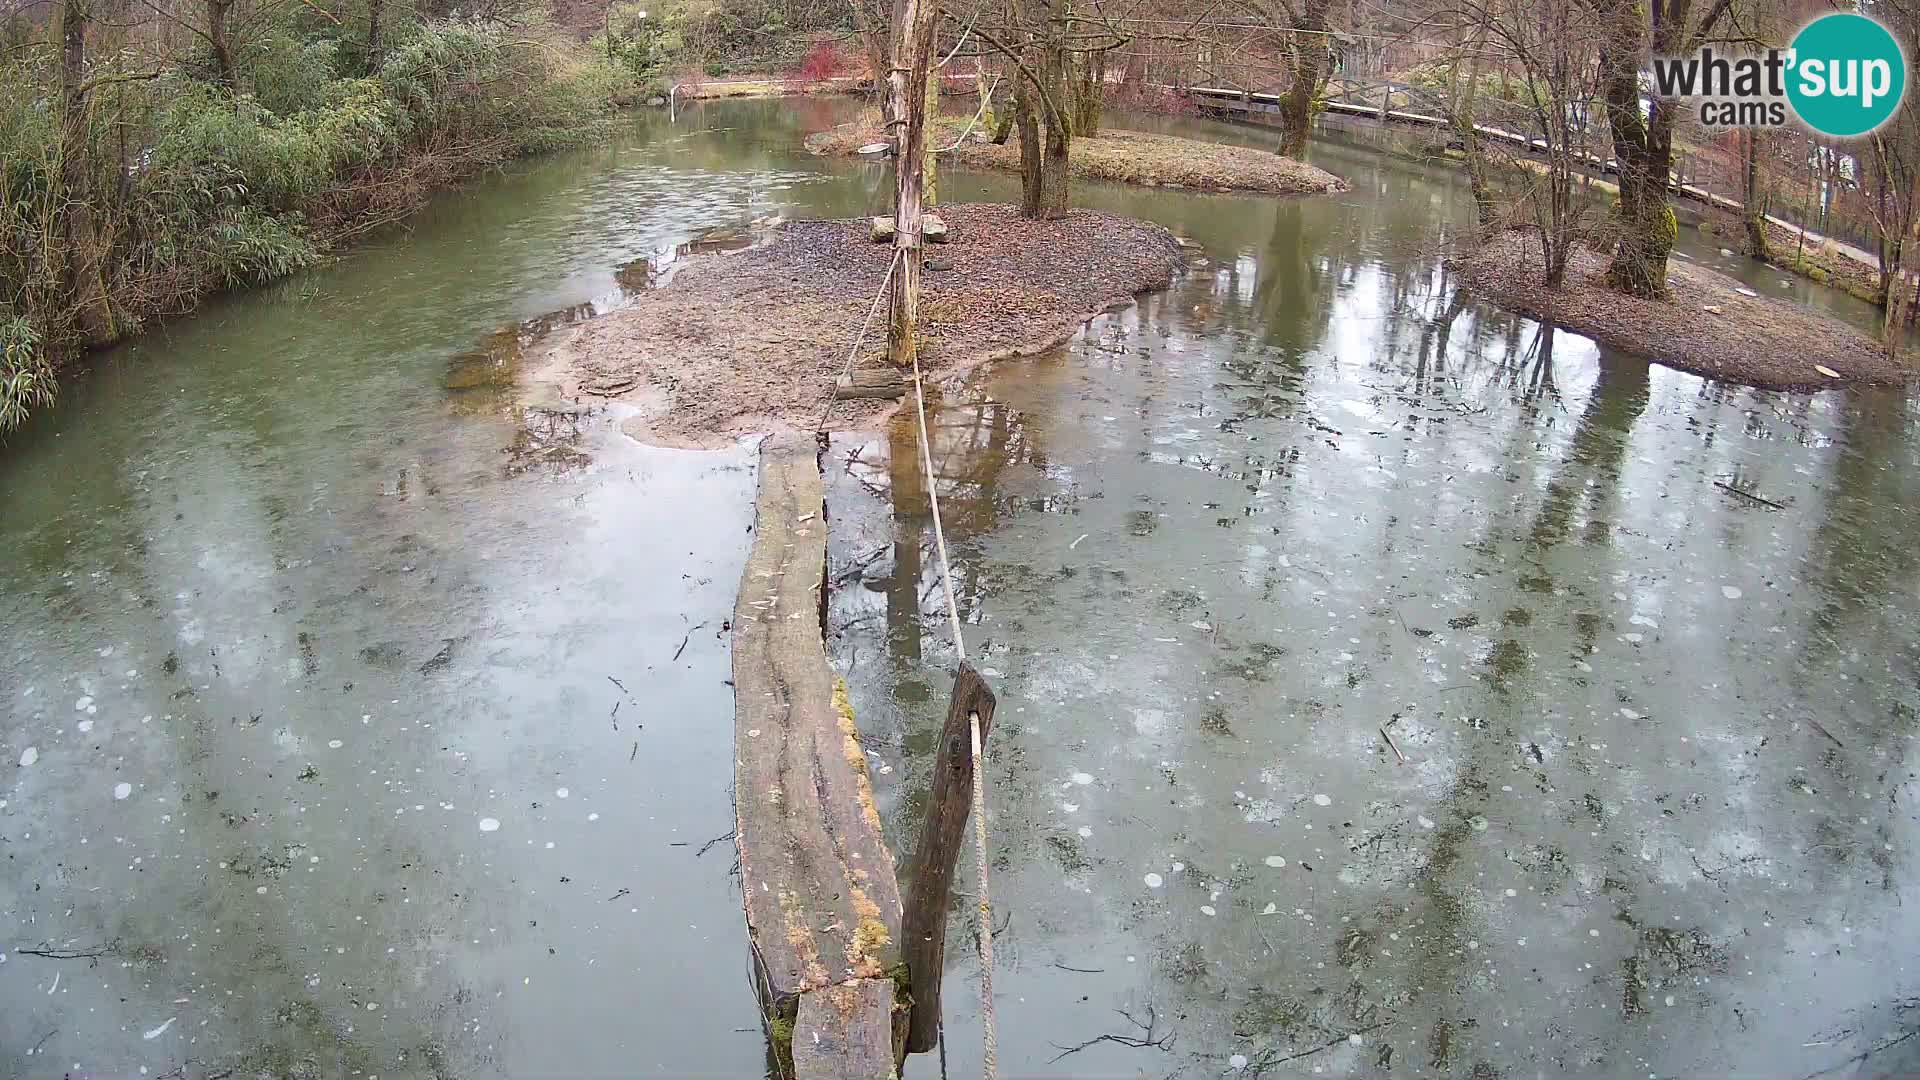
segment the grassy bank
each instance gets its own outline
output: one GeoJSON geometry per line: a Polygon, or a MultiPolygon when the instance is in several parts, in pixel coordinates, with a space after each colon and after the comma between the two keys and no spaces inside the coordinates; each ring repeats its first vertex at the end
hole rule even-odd
{"type": "Polygon", "coordinates": [[[126,337],[158,318],[187,312],[211,292],[268,281],[312,265],[330,251],[417,208],[431,192],[515,157],[577,143],[604,126],[616,101],[634,89],[631,69],[538,23],[441,19],[393,28],[375,64],[345,39],[290,24],[260,32],[213,78],[193,52],[159,63],[133,47],[92,56],[79,83],[49,45],[25,50],[30,59],[0,72],[0,348],[0,432],[53,401],[60,371],[85,349],[126,337]]]}
{"type": "MultiPolygon", "coordinates": [[[[1147,133],[1107,129],[1072,140],[1070,166],[1074,178],[1215,192],[1251,192],[1271,194],[1328,194],[1347,190],[1347,182],[1314,166],[1263,150],[1147,133]]],[[[932,124],[928,140],[943,149],[942,161],[964,168],[1019,172],[1021,165],[1017,138],[999,145],[983,139],[977,131],[962,140],[968,121],[947,116],[932,124]]],[[[861,146],[884,141],[877,112],[861,120],[810,136],[805,142],[811,153],[842,156],[855,154],[861,146]]]]}

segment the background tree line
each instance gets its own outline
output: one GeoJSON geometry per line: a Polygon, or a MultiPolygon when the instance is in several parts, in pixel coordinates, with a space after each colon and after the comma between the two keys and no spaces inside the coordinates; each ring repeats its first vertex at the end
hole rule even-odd
{"type": "MultiPolygon", "coordinates": [[[[0,0],[0,433],[52,399],[58,370],[85,348],[121,339],[156,318],[186,312],[211,291],[266,281],[310,265],[330,250],[411,211],[433,190],[516,156],[578,143],[603,127],[618,103],[664,95],[671,83],[741,66],[786,71],[853,29],[852,9],[837,0],[635,0],[612,4],[604,0],[0,0]]],[[[823,74],[839,66],[829,48],[823,74]]]]}

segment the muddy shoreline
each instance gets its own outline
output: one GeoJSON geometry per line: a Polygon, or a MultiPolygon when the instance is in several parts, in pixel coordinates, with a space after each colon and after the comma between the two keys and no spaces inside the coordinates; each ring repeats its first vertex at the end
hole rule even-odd
{"type": "MultiPolygon", "coordinates": [[[[1207,192],[1290,196],[1336,194],[1350,190],[1347,181],[1315,166],[1265,150],[1145,132],[1108,129],[1096,135],[1074,138],[1070,166],[1074,179],[1207,192]]],[[[977,130],[967,134],[965,120],[948,117],[935,123],[933,140],[944,149],[943,160],[962,168],[1019,173],[1021,165],[1017,138],[1000,145],[989,141],[977,130]]],[[[853,157],[861,146],[885,140],[876,115],[809,136],[804,142],[809,152],[822,156],[853,157]]]]}
{"type": "Polygon", "coordinates": [[[1916,374],[1901,358],[1888,359],[1879,342],[1833,318],[1781,300],[1759,296],[1728,276],[1676,257],[1669,264],[1670,301],[1643,301],[1615,292],[1605,284],[1606,254],[1584,249],[1572,255],[1563,289],[1548,289],[1542,282],[1544,261],[1538,238],[1518,229],[1496,237],[1472,251],[1449,261],[1468,288],[1501,305],[1587,336],[1603,344],[1674,368],[1715,379],[1774,390],[1817,390],[1845,383],[1900,384],[1916,374]]]}
{"type": "MultiPolygon", "coordinates": [[[[664,287],[639,294],[617,311],[563,328],[529,348],[522,389],[532,404],[625,402],[638,409],[624,427],[641,441],[668,446],[713,448],[764,431],[819,429],[857,429],[881,422],[899,406],[892,401],[828,401],[885,277],[893,249],[870,241],[868,219],[777,223],[750,249],[693,257],[664,287]]],[[[999,359],[1038,353],[1068,340],[1091,318],[1168,285],[1183,262],[1180,242],[1164,227],[1080,209],[1057,221],[1030,221],[998,203],[942,206],[953,241],[929,248],[921,305],[923,366],[935,381],[999,359]]],[[[884,311],[861,337],[856,366],[884,364],[884,311]]]]}

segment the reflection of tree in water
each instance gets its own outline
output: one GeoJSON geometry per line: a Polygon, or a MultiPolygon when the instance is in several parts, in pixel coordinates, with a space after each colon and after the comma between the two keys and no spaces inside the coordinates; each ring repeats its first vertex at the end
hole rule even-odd
{"type": "MultiPolygon", "coordinates": [[[[1794,613],[1804,622],[1789,678],[1796,697],[1821,713],[1837,744],[1823,747],[1819,760],[1830,784],[1847,790],[1863,783],[1860,762],[1902,757],[1920,722],[1912,694],[1920,682],[1920,640],[1914,632],[1914,614],[1899,599],[1920,570],[1913,542],[1920,486],[1903,462],[1912,452],[1912,421],[1898,392],[1854,391],[1842,407],[1844,428],[1821,518],[1808,544],[1809,584],[1814,596],[1794,613]],[[1834,686],[1851,668],[1860,671],[1844,693],[1834,686]]],[[[1836,876],[1861,873],[1860,861],[1870,862],[1881,888],[1893,888],[1893,846],[1886,826],[1866,824],[1869,819],[1834,813],[1812,821],[1808,856],[1820,852],[1814,865],[1836,876]]]]}
{"type": "Polygon", "coordinates": [[[1190,332],[1213,335],[1223,324],[1242,345],[1226,351],[1219,362],[1224,379],[1234,383],[1232,419],[1281,418],[1293,415],[1306,374],[1306,359],[1325,339],[1332,319],[1334,289],[1340,275],[1341,249],[1327,238],[1328,217],[1320,214],[1306,215],[1298,202],[1276,201],[1266,244],[1257,255],[1233,259],[1181,290],[1184,310],[1174,322],[1190,332]],[[1197,298],[1187,294],[1205,291],[1197,298]]]}
{"type": "MultiPolygon", "coordinates": [[[[1633,426],[1646,409],[1650,394],[1650,368],[1644,361],[1603,354],[1598,366],[1598,374],[1577,425],[1566,461],[1550,483],[1527,539],[1540,553],[1559,545],[1568,535],[1576,510],[1583,509],[1588,525],[1587,543],[1607,543],[1608,511],[1616,500],[1621,473],[1633,426]]],[[[1553,333],[1551,327],[1542,327],[1540,355],[1550,363],[1553,333]]]]}
{"type": "MultiPolygon", "coordinates": [[[[996,530],[1004,514],[1015,509],[1001,489],[1009,465],[1045,469],[1048,460],[1041,439],[1045,428],[1030,415],[998,401],[943,408],[938,401],[928,401],[929,447],[952,568],[956,602],[963,624],[973,623],[984,598],[986,581],[977,560],[981,540],[996,530]]],[[[894,540],[893,570],[886,584],[890,654],[901,672],[921,666],[924,620],[944,614],[944,585],[940,576],[917,428],[910,392],[908,403],[888,424],[889,471],[894,540]]]]}
{"type": "MultiPolygon", "coordinates": [[[[1351,845],[1359,863],[1377,860],[1387,876],[1409,878],[1414,902],[1382,896],[1343,917],[1335,944],[1335,959],[1349,974],[1347,992],[1308,996],[1251,991],[1246,1006],[1279,1023],[1283,1043],[1309,1040],[1325,1030],[1355,1029],[1384,1014],[1398,1014],[1426,1030],[1395,1032],[1395,1044],[1419,1047],[1416,1064],[1449,1075],[1494,1075],[1507,1052],[1493,1050],[1466,1000],[1483,989],[1485,973],[1471,940],[1482,934],[1471,900],[1482,890],[1486,853],[1476,841],[1495,785],[1488,778],[1513,776],[1514,731],[1505,738],[1465,733],[1431,833],[1390,825],[1351,845]],[[1408,1008],[1415,987],[1428,996],[1424,1008],[1408,1008]]],[[[1607,359],[1579,420],[1566,457],[1552,476],[1531,525],[1515,532],[1496,520],[1486,522],[1488,538],[1473,549],[1490,552],[1499,535],[1517,535],[1535,560],[1566,539],[1580,509],[1597,521],[1615,499],[1631,431],[1649,401],[1647,367],[1607,359]]],[[[1507,384],[1523,404],[1551,385],[1555,331],[1540,326],[1532,347],[1522,354],[1519,333],[1508,333],[1507,384]]],[[[1555,892],[1571,879],[1572,858],[1549,842],[1509,849],[1505,855],[1547,892],[1555,892]]],[[[1598,1043],[1563,1030],[1550,1060],[1565,1069],[1589,1068],[1606,1057],[1598,1043]]],[[[1526,648],[1510,636],[1491,655],[1493,687],[1509,690],[1525,668],[1526,648]]],[[[1519,636],[1528,619],[1522,594],[1535,588],[1523,577],[1510,601],[1487,597],[1488,607],[1507,608],[1508,632],[1519,636]]],[[[1523,446],[1539,438],[1535,411],[1515,409],[1517,444],[1508,461],[1529,460],[1523,446]]],[[[1457,296],[1433,327],[1434,348],[1463,310],[1457,296]]],[[[1643,983],[1664,973],[1656,956],[1635,961],[1643,983]]],[[[1414,371],[1418,380],[1433,377],[1423,365],[1431,354],[1425,347],[1414,371]]],[[[1283,986],[1299,981],[1280,972],[1274,981],[1283,986]]]]}
{"type": "Polygon", "coordinates": [[[1447,353],[1454,324],[1467,305],[1467,296],[1463,290],[1453,288],[1439,317],[1422,320],[1420,338],[1410,392],[1417,397],[1441,396],[1444,392],[1444,384],[1447,377],[1447,353]]]}
{"type": "Polygon", "coordinates": [[[1809,631],[1801,636],[1805,645],[1798,659],[1803,671],[1818,671],[1843,649],[1861,648],[1864,640],[1904,640],[1886,625],[1888,617],[1898,617],[1885,604],[1893,587],[1913,581],[1916,557],[1912,534],[1919,497],[1912,471],[1898,466],[1911,455],[1910,419],[1898,394],[1863,391],[1851,394],[1844,406],[1844,435],[1835,461],[1825,511],[1810,543],[1809,558],[1815,568],[1809,580],[1820,596],[1819,606],[1811,608],[1809,631]]]}

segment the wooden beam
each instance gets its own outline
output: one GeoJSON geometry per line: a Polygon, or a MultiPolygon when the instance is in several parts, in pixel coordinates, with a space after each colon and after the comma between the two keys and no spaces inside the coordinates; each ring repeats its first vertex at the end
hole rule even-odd
{"type": "MultiPolygon", "coordinates": [[[[797,1063],[796,1030],[811,995],[831,991],[834,1001],[856,1004],[873,1015],[847,1019],[849,1032],[880,1024],[904,1035],[904,1016],[870,1003],[871,987],[849,995],[842,988],[865,980],[892,986],[898,973],[901,906],[893,861],[884,840],[852,714],[825,661],[820,618],[826,546],[823,488],[812,437],[792,434],[768,438],[762,445],[755,534],[733,615],[736,841],[757,985],[777,1061],[797,1063]]],[[[854,1063],[865,1058],[827,1055],[812,1060],[854,1063]]],[[[856,1072],[821,1072],[816,1077],[867,1076],[856,1072]]]]}
{"type": "Polygon", "coordinates": [[[895,998],[895,983],[886,979],[860,979],[802,995],[792,1035],[792,1052],[796,1079],[842,1077],[863,1080],[893,1080],[898,1076],[891,1019],[895,998]]]}
{"type": "Polygon", "coordinates": [[[971,717],[978,715],[983,745],[997,704],[992,690],[972,665],[962,660],[956,673],[947,717],[938,742],[926,814],[914,862],[909,907],[905,915],[903,946],[912,998],[906,1045],[907,1053],[927,1052],[935,1047],[938,1035],[947,919],[956,860],[965,840],[974,772],[971,748],[971,717]]]}

